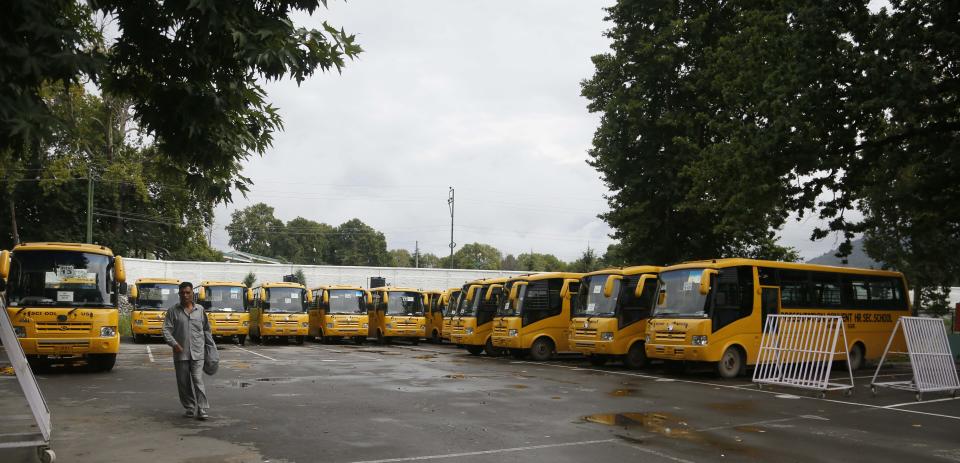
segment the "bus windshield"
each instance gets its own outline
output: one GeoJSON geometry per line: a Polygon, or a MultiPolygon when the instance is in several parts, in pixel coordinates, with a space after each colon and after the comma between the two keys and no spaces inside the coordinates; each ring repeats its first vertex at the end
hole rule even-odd
{"type": "Polygon", "coordinates": [[[31,305],[38,306],[66,307],[89,306],[113,306],[110,298],[112,259],[106,255],[66,251],[15,251],[12,256],[9,278],[8,299],[10,307],[31,305]]]}
{"type": "Polygon", "coordinates": [[[422,294],[412,291],[392,291],[388,293],[388,300],[386,314],[403,315],[423,315],[422,294]]]}
{"type": "Polygon", "coordinates": [[[447,317],[457,316],[459,312],[459,306],[461,291],[455,291],[450,294],[447,304],[447,308],[445,312],[444,316],[447,317]]]}
{"type": "MultiPolygon", "coordinates": [[[[475,289],[470,300],[466,300],[466,296],[464,296],[464,301],[458,315],[464,317],[472,317],[476,316],[477,311],[482,301],[487,288],[486,286],[480,286],[475,289]]],[[[465,291],[461,294],[467,294],[465,291]]]]}
{"type": "Polygon", "coordinates": [[[676,270],[660,273],[658,284],[658,300],[653,313],[653,317],[682,316],[705,317],[708,315],[707,309],[708,297],[700,293],[699,289],[702,272],[702,268],[676,270]]]}
{"type": "MultiPolygon", "coordinates": [[[[511,301],[509,296],[515,281],[509,281],[504,284],[503,293],[502,291],[503,296],[498,307],[497,316],[518,316],[518,312],[517,310],[519,299],[511,301]]],[[[522,291],[523,287],[520,288],[522,291]]]]}
{"type": "Polygon", "coordinates": [[[135,305],[137,309],[144,310],[165,310],[175,304],[179,301],[178,289],[178,285],[166,283],[139,283],[137,286],[138,293],[135,305]]]}
{"type": "Polygon", "coordinates": [[[573,311],[573,316],[586,317],[604,317],[608,318],[615,316],[622,280],[613,281],[613,290],[610,297],[604,296],[604,287],[610,275],[595,275],[583,278],[579,293],[573,311]]]}
{"type": "Polygon", "coordinates": [[[329,294],[329,306],[328,313],[335,314],[355,314],[366,313],[365,300],[364,292],[360,290],[336,289],[328,290],[329,294]]]}
{"type": "Polygon", "coordinates": [[[302,297],[304,290],[300,288],[273,287],[266,289],[267,291],[269,305],[267,311],[270,312],[280,312],[293,313],[306,311],[306,305],[302,297]]]}
{"type": "Polygon", "coordinates": [[[245,306],[245,296],[246,288],[237,286],[208,286],[205,288],[207,301],[205,301],[206,309],[211,312],[244,312],[247,310],[245,306]]]}

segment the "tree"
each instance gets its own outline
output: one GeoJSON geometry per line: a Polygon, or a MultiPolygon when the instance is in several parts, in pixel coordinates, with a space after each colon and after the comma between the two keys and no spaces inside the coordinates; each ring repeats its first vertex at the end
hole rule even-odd
{"type": "Polygon", "coordinates": [[[500,265],[502,258],[501,252],[492,246],[486,244],[476,243],[472,243],[463,246],[453,254],[453,268],[469,269],[495,270],[500,269],[500,265]]]}
{"type": "Polygon", "coordinates": [[[586,273],[601,269],[607,266],[603,260],[597,256],[594,250],[588,247],[582,254],[580,258],[572,262],[568,265],[568,269],[573,272],[586,273]]]}
{"type": "Polygon", "coordinates": [[[420,268],[443,268],[442,259],[435,255],[431,253],[422,253],[420,257],[420,268]]]}
{"type": "Polygon", "coordinates": [[[389,264],[390,257],[386,247],[386,240],[384,235],[358,219],[354,218],[337,227],[335,234],[331,263],[335,265],[374,266],[385,266],[389,264]]]}
{"type": "Polygon", "coordinates": [[[501,263],[501,270],[519,270],[519,263],[514,255],[508,253],[503,259],[501,263]]]}
{"type": "Polygon", "coordinates": [[[532,272],[549,272],[562,271],[566,270],[567,266],[562,260],[551,254],[532,253],[523,253],[517,256],[518,266],[518,270],[532,272]]]}
{"type": "Polygon", "coordinates": [[[271,248],[271,243],[275,238],[276,234],[283,233],[284,226],[283,222],[274,216],[274,208],[263,203],[258,203],[240,210],[234,211],[231,215],[231,223],[225,228],[230,237],[229,245],[238,251],[267,256],[276,256],[271,248]]]}
{"type": "Polygon", "coordinates": [[[390,266],[397,267],[414,267],[414,261],[413,257],[410,252],[404,249],[395,249],[389,251],[390,259],[390,266]]]}
{"type": "Polygon", "coordinates": [[[251,271],[244,277],[243,281],[244,285],[248,288],[252,288],[255,283],[256,283],[257,279],[256,275],[251,271]]]}
{"type": "Polygon", "coordinates": [[[288,261],[301,264],[320,265],[328,263],[330,253],[332,249],[331,236],[335,231],[334,227],[326,224],[298,217],[284,224],[283,231],[272,234],[271,246],[274,257],[281,257],[288,261]]]}
{"type": "Polygon", "coordinates": [[[294,273],[294,281],[305,286],[309,288],[305,274],[302,269],[297,269],[294,273]]]}

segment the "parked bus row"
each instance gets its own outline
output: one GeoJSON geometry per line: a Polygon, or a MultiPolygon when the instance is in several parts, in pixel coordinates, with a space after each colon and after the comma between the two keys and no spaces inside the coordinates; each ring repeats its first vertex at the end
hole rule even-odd
{"type": "MultiPolygon", "coordinates": [[[[308,289],[299,283],[271,282],[248,289],[242,282],[202,281],[195,288],[194,299],[206,309],[214,336],[243,342],[285,338],[301,345],[307,339],[325,342],[375,340],[386,345],[396,339],[454,343],[474,355],[509,355],[541,361],[566,353],[583,354],[594,366],[617,360],[629,368],[644,368],[650,361],[710,363],[723,378],[738,376],[757,361],[764,320],[769,313],[839,315],[844,318],[850,349],[846,359],[854,369],[879,357],[898,318],[910,312],[906,280],[897,272],[744,259],[722,259],[690,262],[665,267],[639,266],[607,269],[585,274],[556,272],[471,281],[461,287],[436,290],[387,286],[368,289],[359,286],[325,285],[308,289]]],[[[118,296],[127,292],[122,258],[103,246],[65,243],[28,243],[0,253],[0,273],[8,312],[28,359],[35,365],[59,359],[82,358],[96,369],[111,370],[119,350],[118,296]]],[[[129,323],[136,343],[160,334],[165,310],[177,302],[178,279],[140,278],[128,289],[133,308],[129,323]]]]}

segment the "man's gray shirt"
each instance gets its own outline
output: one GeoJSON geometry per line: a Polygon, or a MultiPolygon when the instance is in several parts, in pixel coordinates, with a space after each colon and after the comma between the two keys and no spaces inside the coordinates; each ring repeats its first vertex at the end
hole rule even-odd
{"type": "Polygon", "coordinates": [[[193,311],[188,315],[179,303],[167,310],[162,330],[165,341],[169,346],[173,347],[179,344],[183,349],[181,353],[174,353],[174,361],[191,360],[203,360],[205,351],[205,341],[213,345],[212,335],[205,320],[205,314],[202,306],[194,305],[193,311]]]}

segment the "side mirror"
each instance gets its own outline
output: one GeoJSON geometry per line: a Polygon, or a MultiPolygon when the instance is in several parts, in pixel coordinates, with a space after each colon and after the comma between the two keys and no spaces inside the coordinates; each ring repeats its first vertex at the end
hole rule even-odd
{"type": "Polygon", "coordinates": [[[10,251],[5,250],[0,253],[0,279],[6,280],[9,276],[10,262],[10,251]]]}
{"type": "Polygon", "coordinates": [[[477,285],[471,285],[468,290],[466,298],[467,301],[472,301],[476,290],[481,286],[477,285]]]}
{"type": "Polygon", "coordinates": [[[267,298],[266,293],[266,289],[264,288],[260,288],[259,291],[258,298],[262,301],[266,301],[267,298]]]}
{"type": "Polygon", "coordinates": [[[125,270],[122,257],[116,256],[114,259],[114,272],[115,280],[119,283],[125,282],[126,280],[125,270]]]}
{"type": "Polygon", "coordinates": [[[613,290],[616,282],[622,281],[623,277],[622,275],[609,275],[605,283],[603,293],[605,298],[610,298],[613,294],[613,290]]]}
{"type": "Polygon", "coordinates": [[[129,297],[132,299],[136,300],[138,297],[138,286],[135,284],[129,287],[129,297]]]}
{"type": "Polygon", "coordinates": [[[718,271],[715,269],[704,269],[701,274],[699,289],[700,294],[705,295],[709,293],[710,287],[710,275],[717,275],[718,271]]]}
{"type": "Polygon", "coordinates": [[[490,301],[495,291],[496,290],[501,288],[504,286],[501,284],[494,284],[489,286],[486,293],[484,297],[484,301],[490,301]]]}
{"type": "Polygon", "coordinates": [[[518,297],[520,287],[526,286],[529,282],[521,281],[513,284],[509,297],[509,301],[515,301],[518,297]]]}
{"type": "Polygon", "coordinates": [[[247,288],[246,291],[246,296],[247,302],[253,302],[254,298],[254,294],[251,288],[247,288]]]}
{"type": "Polygon", "coordinates": [[[570,290],[570,285],[574,284],[579,283],[579,279],[564,279],[564,280],[560,295],[562,299],[566,299],[570,298],[572,294],[570,290]]]}
{"type": "Polygon", "coordinates": [[[634,291],[634,298],[640,298],[643,292],[643,290],[647,281],[652,278],[656,278],[656,275],[647,274],[643,274],[640,278],[634,291]]]}
{"type": "Polygon", "coordinates": [[[206,294],[205,287],[201,286],[198,290],[197,297],[198,301],[206,301],[206,294]]]}
{"type": "Polygon", "coordinates": [[[666,291],[662,290],[659,292],[657,305],[661,305],[664,304],[666,297],[666,291]]]}
{"type": "Polygon", "coordinates": [[[304,291],[306,298],[306,302],[308,303],[312,303],[314,300],[312,292],[308,291],[309,290],[304,290],[304,291]]]}
{"type": "Polygon", "coordinates": [[[366,292],[365,297],[366,303],[368,304],[372,304],[373,302],[372,294],[370,292],[366,292]]]}
{"type": "Polygon", "coordinates": [[[329,292],[325,290],[321,290],[322,295],[321,299],[323,304],[329,304],[329,292]]]}

